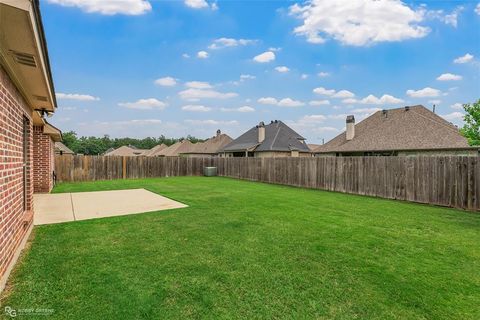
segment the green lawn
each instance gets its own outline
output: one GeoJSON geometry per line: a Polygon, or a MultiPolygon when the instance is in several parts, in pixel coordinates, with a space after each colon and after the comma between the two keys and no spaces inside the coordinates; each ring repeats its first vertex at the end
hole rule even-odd
{"type": "Polygon", "coordinates": [[[179,319],[185,318],[210,319],[227,318],[260,319],[270,318],[311,319],[480,319],[480,215],[457,210],[357,196],[242,181],[224,178],[180,177],[172,178],[94,182],[60,185],[53,191],[60,192],[144,188],[188,204],[189,208],[111,218],[35,227],[33,243],[14,273],[8,295],[2,299],[2,309],[6,305],[16,308],[54,308],[52,318],[71,319],[179,319]]]}

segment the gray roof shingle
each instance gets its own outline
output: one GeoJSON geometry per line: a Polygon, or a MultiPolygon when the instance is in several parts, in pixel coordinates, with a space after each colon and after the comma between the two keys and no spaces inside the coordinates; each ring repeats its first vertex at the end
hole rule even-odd
{"type": "Polygon", "coordinates": [[[458,149],[469,148],[468,142],[459,132],[458,128],[441,117],[421,105],[407,107],[387,110],[386,115],[382,111],[378,111],[372,115],[355,125],[355,134],[353,139],[348,141],[344,132],[313,151],[317,153],[346,152],[373,151],[412,150],[458,149]]]}
{"type": "Polygon", "coordinates": [[[225,134],[220,134],[207,140],[203,142],[198,142],[194,144],[191,150],[187,150],[182,154],[217,154],[225,146],[233,140],[231,137],[225,134]]]}
{"type": "Polygon", "coordinates": [[[309,152],[310,150],[304,141],[305,139],[300,135],[281,121],[275,121],[265,126],[265,139],[262,143],[258,143],[258,127],[256,126],[252,128],[230,143],[222,150],[226,152],[239,151],[286,151],[297,150],[303,152],[309,152]]]}

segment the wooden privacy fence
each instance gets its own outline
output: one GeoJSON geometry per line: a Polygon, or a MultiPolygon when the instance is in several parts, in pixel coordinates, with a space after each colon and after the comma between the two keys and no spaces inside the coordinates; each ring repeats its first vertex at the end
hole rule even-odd
{"type": "Polygon", "coordinates": [[[132,178],[202,175],[204,166],[217,166],[218,175],[248,180],[365,195],[439,205],[480,211],[480,157],[468,156],[362,157],[277,158],[193,158],[171,157],[114,157],[92,156],[56,156],[56,172],[58,181],[79,181],[132,178]]]}
{"type": "Polygon", "coordinates": [[[164,157],[145,157],[133,156],[129,157],[115,156],[85,156],[55,155],[55,171],[57,182],[64,182],[90,181],[101,180],[144,178],[153,177],[188,176],[203,175],[203,167],[213,164],[210,158],[164,157]]]}

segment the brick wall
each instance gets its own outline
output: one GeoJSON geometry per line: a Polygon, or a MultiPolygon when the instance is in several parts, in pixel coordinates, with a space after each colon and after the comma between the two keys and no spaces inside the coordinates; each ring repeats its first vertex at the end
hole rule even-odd
{"type": "Polygon", "coordinates": [[[30,231],[33,221],[33,183],[32,178],[33,170],[32,163],[33,155],[32,146],[33,140],[31,111],[5,71],[0,66],[0,292],[10,269],[18,256],[19,249],[30,231]],[[26,164],[25,171],[26,177],[25,204],[23,181],[24,172],[23,159],[23,128],[24,118],[28,121],[26,164]]]}
{"type": "Polygon", "coordinates": [[[34,193],[49,193],[53,187],[54,156],[54,143],[49,135],[43,134],[43,126],[33,126],[33,183],[34,193]]]}

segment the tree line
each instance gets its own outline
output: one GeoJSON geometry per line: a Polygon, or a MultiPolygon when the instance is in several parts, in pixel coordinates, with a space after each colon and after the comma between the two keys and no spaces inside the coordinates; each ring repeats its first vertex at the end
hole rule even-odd
{"type": "Polygon", "coordinates": [[[148,137],[141,139],[131,138],[127,137],[123,138],[112,138],[107,135],[100,137],[96,137],[92,136],[88,137],[84,136],[79,137],[75,131],[63,132],[63,143],[69,148],[77,154],[94,155],[102,154],[111,148],[115,149],[124,146],[132,146],[141,149],[150,149],[155,146],[163,143],[169,146],[181,140],[188,140],[193,143],[202,142],[205,141],[189,135],[185,138],[168,138],[163,135],[159,137],[148,137]]]}

